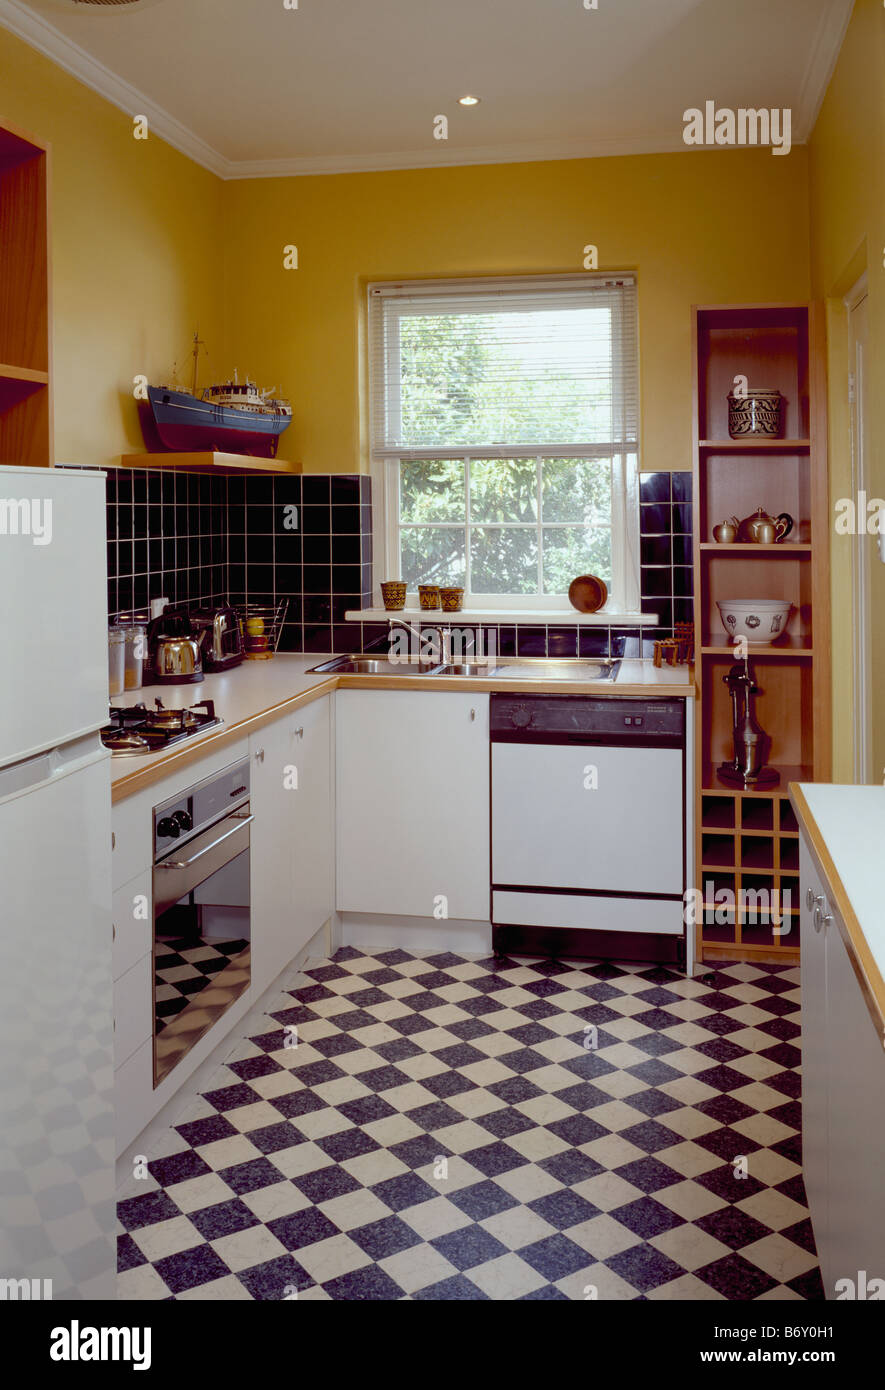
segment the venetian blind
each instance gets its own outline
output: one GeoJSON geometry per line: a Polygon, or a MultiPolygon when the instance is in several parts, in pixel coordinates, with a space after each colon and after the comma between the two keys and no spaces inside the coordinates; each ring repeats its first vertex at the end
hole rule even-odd
{"type": "Polygon", "coordinates": [[[369,287],[370,388],[372,446],[375,457],[498,455],[562,451],[599,457],[636,451],[639,413],[636,285],[633,276],[587,275],[579,277],[541,277],[500,280],[374,284],[369,287]]]}

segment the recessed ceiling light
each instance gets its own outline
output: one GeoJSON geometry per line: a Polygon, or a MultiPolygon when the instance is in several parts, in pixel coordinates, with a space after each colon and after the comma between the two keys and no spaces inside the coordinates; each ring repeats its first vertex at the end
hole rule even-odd
{"type": "Polygon", "coordinates": [[[481,99],[473,95],[465,95],[458,99],[459,103],[463,106],[473,106],[478,105],[481,99]]]}

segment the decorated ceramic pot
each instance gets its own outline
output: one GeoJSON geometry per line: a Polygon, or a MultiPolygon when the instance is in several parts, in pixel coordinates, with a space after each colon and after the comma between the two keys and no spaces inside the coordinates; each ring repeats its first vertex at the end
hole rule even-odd
{"type": "Polygon", "coordinates": [[[785,631],[793,604],[784,600],[746,599],[716,600],[723,626],[732,639],[744,638],[749,645],[770,645],[785,631]]]}
{"type": "Polygon", "coordinates": [[[758,388],[749,388],[745,396],[728,394],[729,418],[729,434],[732,439],[751,438],[777,438],[781,435],[783,398],[778,389],[758,388]]]}

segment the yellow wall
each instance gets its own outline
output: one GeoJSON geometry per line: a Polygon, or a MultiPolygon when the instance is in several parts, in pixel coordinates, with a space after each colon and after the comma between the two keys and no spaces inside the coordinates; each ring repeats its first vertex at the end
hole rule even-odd
{"type": "Polygon", "coordinates": [[[584,245],[596,244],[601,268],[639,270],[644,467],[670,469],[690,467],[691,375],[690,306],[695,303],[806,299],[809,291],[806,151],[799,147],[786,159],[773,158],[768,150],[700,152],[590,160],[231,182],[224,190],[228,229],[226,289],[231,351],[267,386],[278,382],[294,401],[294,419],[284,449],[309,471],[355,471],[366,464],[360,450],[358,396],[361,359],[357,317],[367,280],[581,271],[584,245]],[[298,246],[298,270],[283,269],[283,247],[298,246]]]}
{"type": "Polygon", "coordinates": [[[131,119],[4,30],[0,31],[0,118],[51,144],[51,228],[54,322],[55,455],[58,462],[108,465],[121,453],[144,449],[132,392],[132,376],[142,371],[152,379],[167,376],[173,358],[186,356],[195,325],[220,358],[224,330],[220,238],[222,182],[156,138],[136,142],[131,119]]]}
{"type": "MultiPolygon", "coordinates": [[[[885,12],[879,0],[858,0],[810,145],[810,196],[813,294],[828,299],[829,349],[829,453],[831,505],[837,498],[850,496],[850,453],[846,404],[848,361],[843,297],[866,268],[869,282],[869,357],[867,365],[870,452],[868,492],[885,498],[885,457],[881,451],[885,432],[885,271],[882,264],[885,247],[885,12]]],[[[834,780],[852,781],[852,681],[850,557],[851,539],[831,535],[833,623],[834,780]]],[[[869,537],[872,646],[871,675],[873,698],[873,766],[878,780],[885,763],[885,569],[875,557],[875,540],[869,537]]]]}

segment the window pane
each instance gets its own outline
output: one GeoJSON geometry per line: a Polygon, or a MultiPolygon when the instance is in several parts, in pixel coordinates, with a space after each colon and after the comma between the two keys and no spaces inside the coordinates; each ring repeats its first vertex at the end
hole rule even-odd
{"type": "Polygon", "coordinates": [[[535,528],[472,527],[470,533],[471,555],[471,591],[476,593],[503,594],[537,594],[538,537],[535,528]]]}
{"type": "Polygon", "coordinates": [[[470,461],[470,505],[472,522],[534,522],[537,517],[537,465],[534,459],[526,460],[498,460],[470,461]]]}
{"type": "Polygon", "coordinates": [[[547,459],[542,461],[542,517],[545,522],[578,522],[611,525],[611,461],[607,459],[547,459]]]}
{"type": "Polygon", "coordinates": [[[464,586],[466,573],[465,550],[465,533],[462,529],[435,527],[407,527],[401,528],[402,577],[411,591],[416,590],[419,584],[431,583],[464,586]]]}
{"type": "Polygon", "coordinates": [[[544,594],[567,594],[571,581],[579,575],[589,573],[603,579],[610,588],[612,580],[611,549],[611,532],[607,527],[575,527],[543,528],[543,574],[544,594]]]}
{"type": "Polygon", "coordinates": [[[402,522],[463,521],[465,517],[465,466],[461,460],[418,460],[402,462],[400,468],[400,513],[402,522]]]}

